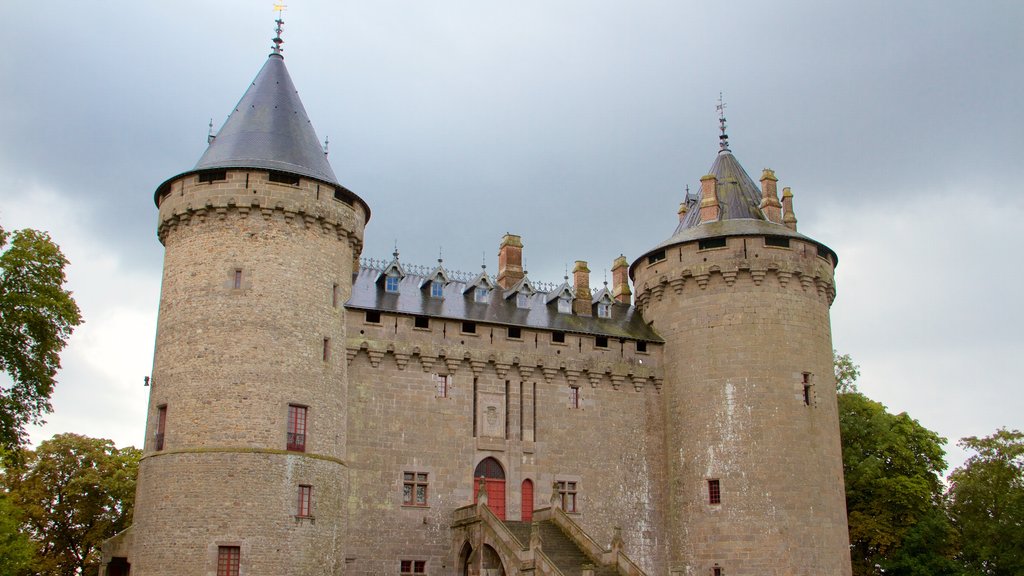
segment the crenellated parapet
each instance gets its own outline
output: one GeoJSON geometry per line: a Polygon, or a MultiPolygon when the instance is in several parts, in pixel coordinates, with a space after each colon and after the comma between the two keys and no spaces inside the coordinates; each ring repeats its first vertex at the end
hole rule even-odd
{"type": "Polygon", "coordinates": [[[379,368],[390,358],[399,370],[419,368],[425,372],[444,372],[453,375],[465,369],[478,377],[486,371],[492,372],[500,379],[505,379],[515,370],[523,380],[540,377],[549,383],[562,378],[571,385],[587,383],[592,387],[610,386],[615,390],[633,390],[637,392],[649,389],[659,392],[664,380],[659,364],[653,361],[646,362],[606,360],[583,356],[553,359],[551,354],[479,349],[457,344],[448,345],[409,341],[379,340],[357,337],[346,340],[346,353],[349,366],[363,354],[374,369],[379,368]]]}
{"type": "Polygon", "coordinates": [[[309,179],[295,177],[294,184],[272,181],[270,172],[257,170],[228,170],[218,173],[187,174],[168,183],[159,198],[158,238],[165,244],[167,235],[176,228],[232,218],[261,218],[267,221],[278,221],[308,229],[317,229],[350,245],[356,258],[361,252],[367,213],[360,202],[352,202],[336,187],[309,179]]]}
{"type": "Polygon", "coordinates": [[[667,248],[652,262],[638,263],[634,268],[637,307],[644,313],[652,302],[660,301],[666,294],[685,295],[692,291],[705,291],[718,287],[725,289],[741,289],[746,285],[759,288],[773,287],[779,290],[790,290],[831,305],[836,295],[833,262],[831,252],[823,250],[816,244],[793,237],[755,236],[718,238],[716,244],[694,241],[667,248]]]}

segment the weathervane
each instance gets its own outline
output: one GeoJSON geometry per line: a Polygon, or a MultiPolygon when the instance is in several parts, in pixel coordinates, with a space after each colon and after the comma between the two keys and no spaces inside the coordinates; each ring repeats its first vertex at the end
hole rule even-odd
{"type": "Polygon", "coordinates": [[[720,93],[716,109],[719,114],[719,121],[721,133],[719,137],[720,141],[720,151],[729,151],[728,138],[726,131],[726,122],[725,111],[726,105],[723,100],[722,91],[720,93]]]}
{"type": "Polygon", "coordinates": [[[275,19],[276,26],[275,30],[276,34],[272,41],[274,44],[271,51],[275,54],[281,55],[283,51],[282,45],[284,41],[281,37],[282,29],[284,22],[282,18],[283,14],[283,11],[288,7],[280,2],[275,2],[273,10],[278,13],[276,20],[275,19]]]}

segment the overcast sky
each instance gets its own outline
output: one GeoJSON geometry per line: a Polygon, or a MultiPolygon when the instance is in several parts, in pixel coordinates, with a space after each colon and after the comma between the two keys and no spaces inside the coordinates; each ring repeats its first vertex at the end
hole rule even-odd
{"type": "MultiPolygon", "coordinates": [[[[330,161],[340,181],[372,207],[363,256],[388,258],[396,242],[405,262],[431,264],[441,250],[450,269],[497,271],[497,245],[505,231],[522,235],[531,279],[557,282],[576,258],[589,261],[596,284],[620,252],[632,260],[672,234],[686,185],[695,191],[718,151],[716,100],[723,91],[733,152],[755,180],[767,166],[794,192],[800,231],[830,245],[840,257],[832,316],[834,345],[862,365],[861,391],[949,438],[949,462],[957,466],[965,455],[952,444],[963,435],[988,435],[999,427],[1024,428],[1019,360],[1024,356],[1022,274],[1016,260],[1024,209],[1018,178],[1024,157],[1024,4],[1018,1],[811,1],[801,2],[376,0],[360,2],[291,0],[285,15],[285,60],[320,139],[330,138],[330,161]]],[[[271,1],[23,2],[5,5],[5,39],[0,64],[0,226],[48,230],[70,258],[69,281],[85,318],[65,352],[48,424],[31,432],[34,443],[69,430],[141,447],[148,389],[141,384],[151,368],[162,260],[152,193],[164,179],[191,168],[204,151],[209,120],[219,128],[265,60],[273,33],[271,1]]]]}

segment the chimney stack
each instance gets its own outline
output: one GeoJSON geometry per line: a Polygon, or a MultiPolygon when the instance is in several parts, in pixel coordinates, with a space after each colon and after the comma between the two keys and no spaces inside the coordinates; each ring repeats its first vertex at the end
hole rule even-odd
{"type": "Polygon", "coordinates": [[[611,270],[612,274],[613,286],[612,296],[617,302],[628,305],[631,303],[631,292],[628,280],[628,263],[624,255],[620,255],[613,263],[611,270]]]}
{"type": "Polygon", "coordinates": [[[524,277],[522,262],[523,245],[520,236],[506,233],[500,243],[498,258],[499,269],[497,279],[497,283],[504,289],[510,289],[524,277]]]}
{"type": "Polygon", "coordinates": [[[720,220],[721,212],[717,195],[717,180],[716,176],[709,174],[701,178],[701,195],[702,199],[700,205],[700,223],[710,222],[720,220]]]}
{"type": "Polygon", "coordinates": [[[589,275],[590,271],[585,261],[577,260],[574,265],[573,272],[575,298],[573,304],[573,310],[575,314],[583,316],[592,316],[592,296],[589,285],[589,275]]]}
{"type": "Polygon", "coordinates": [[[782,223],[782,208],[779,202],[777,191],[777,179],[772,169],[764,169],[760,180],[761,184],[762,199],[759,206],[768,221],[778,223],[782,223]]]}
{"type": "Polygon", "coordinates": [[[793,208],[793,195],[789,187],[785,187],[783,190],[783,197],[782,201],[783,207],[783,222],[786,227],[794,231],[797,231],[797,220],[793,208]]]}

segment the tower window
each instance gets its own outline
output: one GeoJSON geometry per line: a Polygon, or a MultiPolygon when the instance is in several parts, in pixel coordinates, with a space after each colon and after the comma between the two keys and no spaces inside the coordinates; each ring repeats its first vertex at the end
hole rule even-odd
{"type": "Polygon", "coordinates": [[[429,317],[423,316],[414,316],[414,327],[422,329],[429,329],[430,321],[429,317]]]}
{"type": "Polygon", "coordinates": [[[709,504],[713,505],[717,505],[721,504],[721,500],[720,481],[717,479],[710,479],[707,481],[708,485],[708,492],[709,504]]]}
{"type": "Polygon", "coordinates": [[[335,282],[332,287],[332,291],[331,295],[332,301],[332,307],[337,308],[339,303],[339,298],[340,294],[339,289],[339,285],[335,282]]]}
{"type": "Polygon", "coordinates": [[[521,339],[522,336],[520,327],[508,327],[507,332],[507,337],[510,339],[521,339]]]}
{"type": "Polygon", "coordinates": [[[233,272],[233,286],[232,284],[233,289],[241,289],[242,285],[242,279],[243,273],[241,268],[236,268],[233,272]]]}
{"type": "Polygon", "coordinates": [[[330,357],[330,338],[325,337],[323,339],[322,358],[324,362],[329,361],[330,357]]]}
{"type": "Polygon", "coordinates": [[[423,507],[427,506],[428,474],[421,472],[403,472],[403,505],[408,506],[419,506],[423,507]]]}
{"type": "Polygon", "coordinates": [[[802,379],[803,401],[805,405],[810,406],[813,402],[813,393],[811,379],[811,373],[805,371],[802,375],[802,379]]]}
{"type": "Polygon", "coordinates": [[[226,175],[226,171],[218,171],[206,172],[199,174],[198,178],[198,182],[203,183],[208,183],[216,181],[222,181],[227,179],[226,175]]]}
{"type": "Polygon", "coordinates": [[[218,546],[217,576],[239,576],[240,572],[240,547],[236,546],[218,546]]]}
{"type": "Polygon", "coordinates": [[[154,446],[155,450],[159,451],[164,449],[164,444],[166,421],[167,407],[165,404],[157,407],[157,424],[154,442],[154,446]]]}
{"type": "Polygon", "coordinates": [[[438,398],[443,398],[448,397],[452,376],[450,375],[444,375],[434,374],[433,376],[435,387],[435,396],[438,398]]]}
{"type": "Polygon", "coordinates": [[[724,576],[724,572],[722,568],[718,566],[716,566],[712,568],[712,576],[724,576]]]}
{"type": "Polygon", "coordinates": [[[718,248],[722,248],[726,247],[726,238],[722,237],[715,238],[711,238],[700,240],[698,243],[698,250],[705,250],[718,248]]]}
{"type": "Polygon", "coordinates": [[[288,409],[287,435],[286,442],[286,449],[290,451],[305,452],[307,425],[307,418],[308,408],[304,406],[289,404],[288,409]]]}
{"type": "Polygon", "coordinates": [[[552,343],[560,343],[565,344],[565,332],[553,332],[551,338],[552,343]]]}
{"type": "Polygon", "coordinates": [[[571,513],[577,512],[577,482],[571,481],[557,481],[557,490],[560,498],[563,511],[571,513]]]}
{"type": "Polygon", "coordinates": [[[421,560],[400,560],[401,571],[401,575],[404,576],[416,574],[425,574],[425,561],[421,560]]]}
{"type": "Polygon", "coordinates": [[[822,258],[826,260],[830,260],[829,255],[829,251],[825,248],[822,246],[818,246],[817,249],[817,256],[822,258]]]}
{"type": "Polygon", "coordinates": [[[580,408],[581,404],[580,393],[580,388],[577,386],[569,386],[569,402],[570,408],[576,409],[580,408]]]}
{"type": "Polygon", "coordinates": [[[312,486],[308,485],[299,485],[297,512],[295,516],[306,518],[312,516],[311,510],[312,494],[312,486]]]}
{"type": "Polygon", "coordinates": [[[790,248],[790,239],[785,237],[773,236],[768,236],[764,238],[764,245],[769,247],[790,248]]]}
{"type": "Polygon", "coordinates": [[[653,253],[648,256],[648,265],[653,264],[662,261],[666,259],[666,254],[664,250],[660,250],[653,253]]]}
{"type": "Polygon", "coordinates": [[[298,186],[300,182],[299,176],[284,172],[270,171],[268,177],[269,181],[272,182],[298,186]]]}

